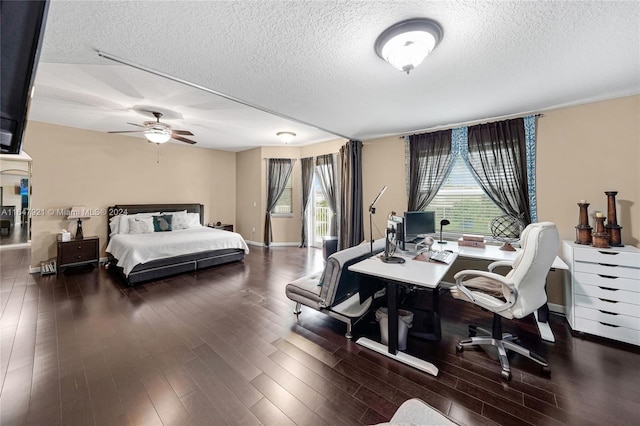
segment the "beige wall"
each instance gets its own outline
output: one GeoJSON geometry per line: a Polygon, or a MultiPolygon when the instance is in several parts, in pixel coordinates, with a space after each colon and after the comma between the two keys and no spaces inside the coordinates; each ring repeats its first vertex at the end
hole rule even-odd
{"type": "Polygon", "coordinates": [[[538,213],[540,221],[547,220],[557,223],[563,239],[576,239],[575,227],[578,223],[578,202],[584,199],[590,203],[589,212],[591,217],[597,211],[607,212],[607,198],[604,191],[619,191],[616,198],[618,224],[622,226],[622,243],[640,247],[640,95],[617,99],[550,111],[538,120],[537,181],[538,213]]]}
{"type": "MultiPolygon", "coordinates": [[[[205,222],[220,221],[226,223],[234,223],[236,218],[235,203],[236,186],[235,153],[205,149],[171,143],[159,146],[148,143],[142,139],[34,122],[29,122],[26,133],[24,148],[33,157],[32,198],[32,213],[43,212],[38,216],[34,216],[32,223],[32,266],[39,266],[39,262],[54,256],[56,235],[63,228],[76,228],[61,215],[57,215],[48,209],[65,209],[75,205],[83,205],[90,209],[102,209],[117,203],[202,203],[205,207],[205,222]]],[[[84,235],[97,235],[100,239],[102,257],[106,246],[107,218],[102,214],[83,222],[84,235]]]]}
{"type": "MultiPolygon", "coordinates": [[[[28,123],[25,148],[33,158],[33,208],[66,208],[75,204],[84,204],[91,208],[104,207],[114,203],[181,202],[203,202],[207,220],[233,223],[246,240],[262,244],[266,195],[266,174],[264,158],[274,157],[300,158],[338,152],[345,141],[341,139],[303,147],[268,147],[232,153],[169,144],[158,147],[137,139],[38,123],[28,123]],[[161,164],[155,163],[159,151],[161,164]]],[[[548,111],[537,121],[537,187],[538,219],[556,222],[563,239],[574,239],[578,216],[577,201],[585,199],[591,202],[590,213],[606,210],[606,190],[617,190],[618,223],[622,226],[622,239],[624,244],[640,246],[640,95],[611,100],[548,111]]],[[[405,151],[403,139],[396,136],[363,142],[363,190],[365,231],[368,236],[368,206],[385,184],[388,188],[376,205],[374,238],[381,237],[390,211],[403,212],[407,204],[405,181],[405,151]]],[[[34,217],[32,259],[34,265],[54,254],[55,232],[70,225],[60,217],[34,217]]],[[[273,219],[273,242],[286,244],[300,242],[300,205],[295,203],[293,217],[273,219]]],[[[102,217],[85,223],[85,233],[99,235],[105,248],[106,222],[102,217]]],[[[549,283],[550,301],[562,303],[560,273],[553,273],[549,283]]],[[[300,165],[298,161],[294,170],[293,194],[300,194],[300,165]]]]}
{"type": "MultiPolygon", "coordinates": [[[[592,203],[589,211],[592,216],[596,210],[606,212],[607,202],[604,191],[613,190],[619,191],[617,198],[618,224],[622,225],[622,239],[624,244],[640,247],[640,95],[548,111],[537,122],[536,182],[537,186],[538,220],[556,222],[562,239],[574,240],[578,216],[577,202],[584,199],[592,203]]],[[[365,232],[368,236],[368,206],[383,185],[388,185],[387,190],[377,203],[373,229],[375,238],[381,237],[389,211],[402,212],[406,210],[407,200],[405,185],[405,155],[403,138],[390,137],[364,142],[363,157],[363,187],[365,232]]],[[[561,282],[563,273],[557,271],[550,274],[548,285],[550,303],[563,304],[563,299],[561,282]]]]}
{"type": "Polygon", "coordinates": [[[297,160],[292,171],[292,185],[294,197],[293,212],[292,216],[272,216],[272,245],[298,245],[301,239],[301,179],[300,158],[310,157],[332,153],[337,153],[345,141],[340,139],[332,141],[301,147],[284,146],[280,147],[263,147],[237,153],[237,173],[238,191],[236,200],[238,216],[238,231],[250,243],[259,245],[263,244],[266,206],[266,158],[293,158],[297,160]]]}

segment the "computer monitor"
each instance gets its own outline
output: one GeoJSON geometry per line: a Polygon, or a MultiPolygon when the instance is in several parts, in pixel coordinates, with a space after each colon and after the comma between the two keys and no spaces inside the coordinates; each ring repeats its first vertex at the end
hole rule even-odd
{"type": "Polygon", "coordinates": [[[413,240],[419,237],[423,237],[428,234],[435,234],[436,230],[435,225],[435,211],[410,211],[404,213],[404,226],[405,230],[404,235],[405,242],[409,243],[413,240]]]}

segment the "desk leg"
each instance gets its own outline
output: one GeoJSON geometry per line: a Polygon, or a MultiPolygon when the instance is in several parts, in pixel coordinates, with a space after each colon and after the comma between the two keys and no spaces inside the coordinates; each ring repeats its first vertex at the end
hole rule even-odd
{"type": "Polygon", "coordinates": [[[545,305],[533,313],[535,317],[537,323],[540,335],[543,340],[551,342],[555,342],[555,338],[553,333],[548,322],[547,323],[549,310],[546,302],[545,305]]]}
{"type": "Polygon", "coordinates": [[[395,283],[389,282],[387,285],[388,317],[388,335],[389,339],[388,346],[388,352],[393,355],[397,354],[398,350],[398,310],[397,306],[398,292],[398,288],[395,283]]]}
{"type": "MultiPolygon", "coordinates": [[[[548,322],[549,316],[549,311],[548,304],[546,303],[538,309],[534,314],[541,338],[546,341],[555,342],[555,338],[548,322]]],[[[545,293],[546,291],[546,284],[545,286],[545,293]]]]}
{"type": "Polygon", "coordinates": [[[388,281],[387,286],[388,322],[388,331],[389,341],[387,346],[365,337],[359,338],[356,343],[369,349],[434,376],[438,376],[438,368],[433,364],[413,356],[397,350],[398,338],[398,309],[397,305],[398,295],[398,286],[394,283],[388,281]]]}

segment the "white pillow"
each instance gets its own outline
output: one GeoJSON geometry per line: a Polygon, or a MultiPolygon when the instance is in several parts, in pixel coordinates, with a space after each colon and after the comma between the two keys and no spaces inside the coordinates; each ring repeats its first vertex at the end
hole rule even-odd
{"type": "Polygon", "coordinates": [[[129,223],[129,219],[135,217],[151,217],[154,215],[160,215],[160,212],[154,212],[150,213],[140,213],[132,215],[120,215],[120,221],[118,234],[126,234],[130,233],[129,223]]]}
{"type": "Polygon", "coordinates": [[[136,215],[128,218],[129,228],[129,233],[133,234],[154,233],[153,216],[140,216],[136,215]]]}
{"type": "Polygon", "coordinates": [[[200,222],[200,214],[198,213],[187,213],[187,228],[195,228],[200,227],[202,226],[200,222]]]}
{"type": "Polygon", "coordinates": [[[118,216],[113,216],[109,221],[110,228],[110,232],[109,236],[111,237],[119,233],[120,221],[120,215],[116,215],[118,216]]]}
{"type": "Polygon", "coordinates": [[[183,210],[184,211],[168,212],[162,212],[163,215],[171,214],[173,216],[172,223],[172,229],[174,230],[183,229],[187,229],[188,220],[187,211],[183,210]]]}

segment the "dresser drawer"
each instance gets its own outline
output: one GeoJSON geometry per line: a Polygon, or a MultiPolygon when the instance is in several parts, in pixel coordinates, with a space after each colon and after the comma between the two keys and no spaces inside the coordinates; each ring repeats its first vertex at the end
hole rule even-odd
{"type": "Polygon", "coordinates": [[[587,307],[578,306],[575,313],[576,317],[600,322],[605,324],[624,327],[634,330],[640,331],[640,318],[636,316],[631,316],[609,312],[586,308],[587,307]]]}
{"type": "Polygon", "coordinates": [[[640,293],[624,290],[619,290],[608,287],[602,287],[582,284],[578,281],[574,281],[574,293],[577,295],[583,295],[601,299],[623,302],[633,305],[640,305],[640,293]]]}
{"type": "Polygon", "coordinates": [[[575,309],[582,307],[607,312],[622,314],[635,317],[640,317],[640,307],[633,304],[606,299],[602,299],[581,295],[576,295],[574,301],[575,309]]]}
{"type": "Polygon", "coordinates": [[[574,250],[573,260],[580,262],[602,263],[612,265],[629,266],[633,268],[640,268],[640,254],[636,252],[626,252],[613,249],[599,249],[588,247],[579,247],[574,250]]]}
{"type": "Polygon", "coordinates": [[[577,283],[585,285],[590,285],[624,290],[636,292],[640,292],[640,280],[637,280],[629,278],[624,278],[608,275],[579,272],[574,272],[574,279],[577,283]]]}
{"type": "Polygon", "coordinates": [[[636,252],[630,252],[618,251],[614,249],[604,249],[584,248],[580,247],[574,249],[574,260],[577,262],[586,262],[600,264],[606,264],[631,267],[636,268],[640,268],[640,254],[636,252]]]}
{"type": "Polygon", "coordinates": [[[576,317],[575,325],[575,329],[579,331],[629,343],[640,345],[640,331],[625,327],[605,324],[600,322],[578,317],[576,317]]]}
{"type": "Polygon", "coordinates": [[[607,264],[603,264],[582,262],[574,262],[574,272],[582,272],[603,275],[628,278],[636,280],[640,280],[640,268],[635,268],[624,266],[619,266],[607,264]]]}

